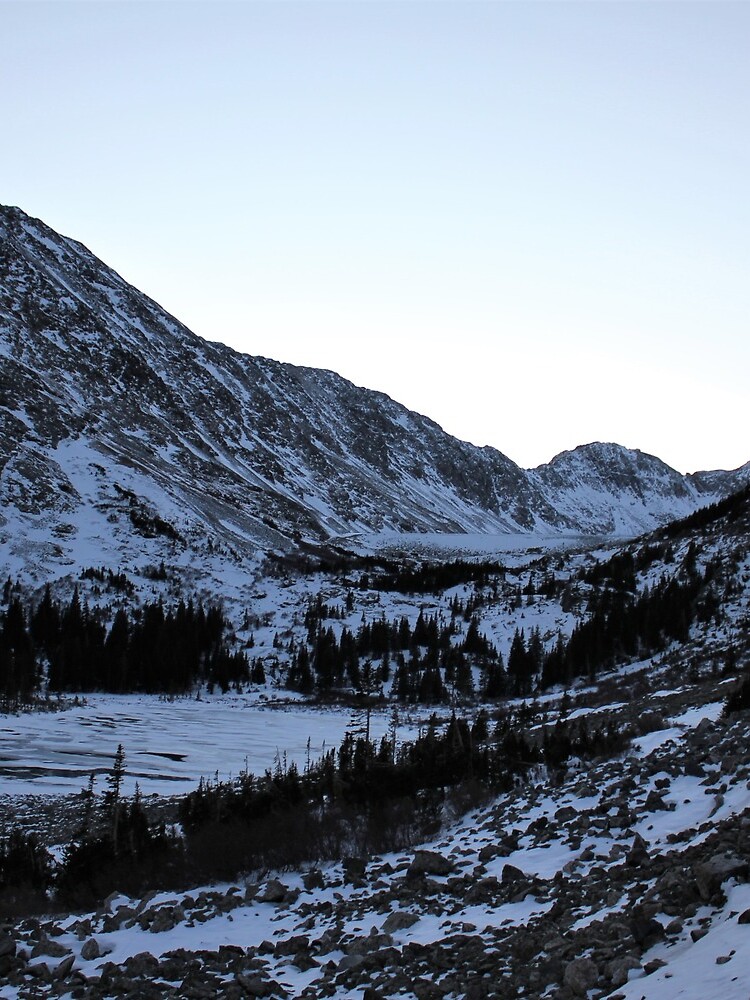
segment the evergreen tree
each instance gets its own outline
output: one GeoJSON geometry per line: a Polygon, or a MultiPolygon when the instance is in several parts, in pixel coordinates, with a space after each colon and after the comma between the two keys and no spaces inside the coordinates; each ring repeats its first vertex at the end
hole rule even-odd
{"type": "Polygon", "coordinates": [[[533,665],[528,654],[523,630],[516,629],[508,659],[508,673],[510,681],[512,694],[517,697],[530,694],[533,665]]]}
{"type": "Polygon", "coordinates": [[[114,758],[112,768],[106,778],[110,790],[104,794],[104,802],[111,815],[112,840],[115,856],[118,852],[118,830],[120,822],[121,804],[121,794],[122,786],[125,775],[125,756],[123,746],[119,744],[114,758]]]}

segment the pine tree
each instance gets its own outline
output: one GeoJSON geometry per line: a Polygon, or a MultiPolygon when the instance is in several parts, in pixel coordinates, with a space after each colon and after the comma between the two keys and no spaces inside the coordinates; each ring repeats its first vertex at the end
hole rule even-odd
{"type": "Polygon", "coordinates": [[[112,824],[112,837],[114,852],[118,854],[118,832],[120,816],[121,793],[125,772],[125,756],[123,746],[119,743],[114,759],[112,768],[106,779],[109,789],[104,796],[104,800],[107,807],[111,812],[112,824]]]}
{"type": "Polygon", "coordinates": [[[523,630],[516,629],[508,659],[508,672],[511,682],[512,693],[516,696],[525,696],[530,692],[531,684],[532,665],[527,652],[525,639],[523,630]]]}

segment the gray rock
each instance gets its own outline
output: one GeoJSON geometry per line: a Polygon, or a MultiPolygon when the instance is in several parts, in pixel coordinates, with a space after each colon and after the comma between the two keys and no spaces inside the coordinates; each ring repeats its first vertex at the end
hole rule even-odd
{"type": "Polygon", "coordinates": [[[289,892],[289,888],[277,879],[269,879],[261,888],[256,897],[259,902],[280,903],[285,901],[289,892]]]}
{"type": "Polygon", "coordinates": [[[157,894],[157,890],[151,890],[145,894],[143,898],[140,900],[135,908],[135,913],[140,914],[147,907],[157,894]]]}
{"type": "Polygon", "coordinates": [[[527,879],[526,874],[520,869],[512,864],[506,863],[503,867],[501,877],[502,883],[513,883],[527,879]]]}
{"type": "Polygon", "coordinates": [[[58,980],[64,980],[70,973],[75,961],[75,956],[71,954],[62,960],[54,971],[54,978],[58,980]]]}
{"type": "Polygon", "coordinates": [[[422,874],[443,875],[449,874],[453,871],[455,866],[451,860],[435,851],[423,850],[416,851],[408,870],[408,875],[413,876],[422,874]]]}
{"type": "Polygon", "coordinates": [[[101,956],[101,951],[99,943],[95,938],[91,937],[84,944],[81,949],[81,958],[86,961],[94,960],[101,956]]]}
{"type": "Polygon", "coordinates": [[[386,919],[382,926],[383,931],[387,934],[392,934],[399,930],[407,929],[417,923],[420,918],[417,914],[407,912],[399,910],[391,913],[386,919]]]}
{"type": "Polygon", "coordinates": [[[610,980],[615,988],[624,985],[628,982],[630,972],[642,969],[641,963],[636,959],[631,956],[626,956],[622,958],[614,959],[609,965],[607,971],[610,980]]]}
{"type": "Polygon", "coordinates": [[[731,878],[747,879],[748,873],[748,861],[733,854],[722,854],[714,856],[707,861],[696,865],[693,869],[696,883],[701,897],[707,903],[721,887],[722,883],[731,878]]]}
{"type": "Polygon", "coordinates": [[[649,858],[648,847],[647,843],[640,834],[636,834],[632,845],[626,856],[627,865],[634,867],[640,866],[647,862],[649,858]]]}
{"type": "Polygon", "coordinates": [[[27,973],[37,979],[39,979],[45,982],[51,982],[52,978],[52,974],[47,963],[41,962],[39,963],[31,964],[26,967],[27,973]]]}
{"type": "Polygon", "coordinates": [[[563,978],[564,983],[576,997],[586,997],[588,991],[594,987],[598,980],[598,967],[590,958],[580,958],[571,962],[566,966],[563,978]]]}
{"type": "Polygon", "coordinates": [[[236,973],[236,979],[250,997],[263,998],[272,995],[274,984],[269,980],[264,979],[256,975],[250,976],[240,973],[236,973]]]}
{"type": "Polygon", "coordinates": [[[44,937],[32,948],[31,957],[46,956],[60,958],[69,955],[71,950],[57,942],[52,941],[44,937]]]}
{"type": "Polygon", "coordinates": [[[152,977],[158,969],[159,965],[157,958],[149,952],[140,952],[128,959],[125,964],[129,976],[134,977],[152,977]]]}
{"type": "Polygon", "coordinates": [[[348,971],[359,967],[364,964],[365,960],[364,956],[357,954],[352,954],[350,955],[345,955],[339,962],[337,968],[339,972],[348,971]]]}

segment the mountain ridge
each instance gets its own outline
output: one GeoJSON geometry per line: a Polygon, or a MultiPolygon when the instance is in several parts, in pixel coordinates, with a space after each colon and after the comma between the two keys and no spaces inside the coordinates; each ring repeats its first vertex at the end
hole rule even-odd
{"type": "Polygon", "coordinates": [[[587,444],[528,471],[491,446],[478,447],[450,436],[430,418],[409,410],[383,393],[360,388],[335,373],[238,353],[223,344],[202,340],[73,239],[61,236],[15,207],[0,209],[0,521],[5,572],[32,562],[48,566],[79,562],[97,550],[111,560],[188,559],[188,553],[221,552],[240,561],[265,550],[359,533],[424,532],[635,534],[725,495],[750,477],[750,464],[735,472],[712,471],[685,477],[654,457],[613,445],[587,444]]]}

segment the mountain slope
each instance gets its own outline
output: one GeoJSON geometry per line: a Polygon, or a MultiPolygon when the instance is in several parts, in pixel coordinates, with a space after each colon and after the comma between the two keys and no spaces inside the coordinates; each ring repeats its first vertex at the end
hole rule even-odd
{"type": "Polygon", "coordinates": [[[733,485],[732,474],[714,473],[692,482],[657,461],[613,446],[590,446],[573,461],[563,456],[529,474],[493,448],[478,448],[449,436],[436,424],[378,393],[358,388],[333,373],[243,355],[200,339],[77,243],[13,208],[2,208],[0,212],[0,536],[4,571],[17,572],[23,567],[159,559],[192,561],[201,551],[244,559],[270,547],[287,547],[300,538],[319,540],[352,532],[392,531],[555,532],[636,532],[721,495],[733,485]],[[626,467],[627,493],[623,504],[621,468],[626,467]]]}

